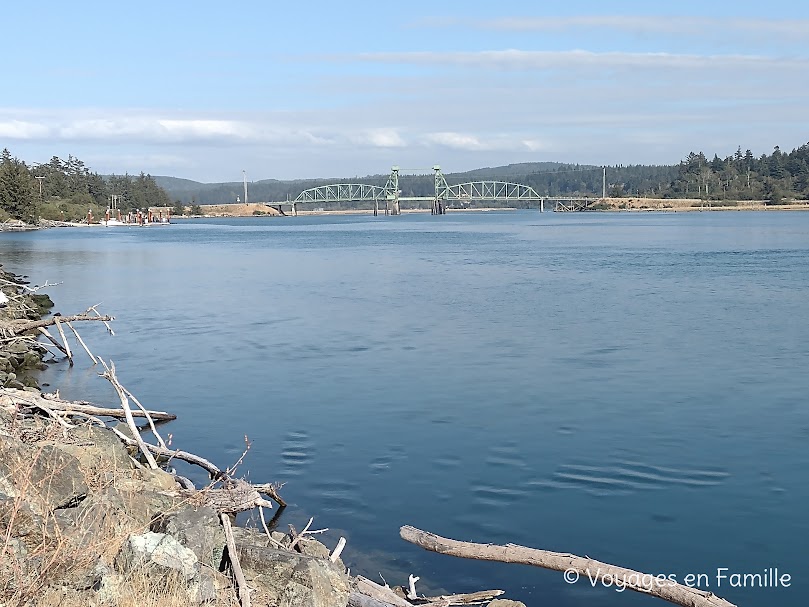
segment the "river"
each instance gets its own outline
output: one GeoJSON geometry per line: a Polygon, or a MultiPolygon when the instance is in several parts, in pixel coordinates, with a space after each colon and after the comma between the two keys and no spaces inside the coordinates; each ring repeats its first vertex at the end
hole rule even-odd
{"type": "MultiPolygon", "coordinates": [[[[62,281],[48,290],[63,315],[103,302],[99,310],[117,316],[115,338],[98,326],[83,326],[82,334],[96,353],[115,362],[122,382],[150,407],[171,410],[180,418],[163,428],[175,446],[199,453],[225,467],[240,458],[247,434],[252,446],[241,469],[257,482],[280,481],[290,506],[278,523],[330,528],[322,539],[332,547],[342,534],[349,541],[344,557],[353,572],[404,584],[409,573],[421,576],[419,590],[459,592],[498,587],[528,604],[559,607],[653,605],[656,599],[564,580],[562,574],[519,566],[465,561],[425,552],[398,539],[398,527],[406,523],[457,539],[524,545],[570,552],[685,581],[687,574],[705,574],[708,589],[743,606],[803,606],[809,585],[802,569],[807,523],[809,311],[809,213],[777,212],[559,214],[524,211],[390,217],[352,216],[185,220],[168,227],[69,229],[0,234],[0,263],[37,281],[62,281]],[[774,567],[791,576],[789,588],[738,588],[719,574],[758,573],[774,567]]],[[[79,352],[75,368],[55,364],[41,378],[64,396],[115,404],[116,396],[79,352]]]]}

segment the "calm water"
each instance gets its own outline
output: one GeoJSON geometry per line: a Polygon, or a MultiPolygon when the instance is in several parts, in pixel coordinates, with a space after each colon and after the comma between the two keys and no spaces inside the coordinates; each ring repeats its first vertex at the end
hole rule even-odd
{"type": "MultiPolygon", "coordinates": [[[[63,281],[50,291],[61,313],[75,312],[97,303],[118,317],[114,339],[95,327],[82,330],[96,352],[115,361],[123,382],[148,405],[177,412],[179,420],[166,427],[176,445],[205,455],[224,467],[239,458],[246,433],[253,445],[243,469],[256,481],[284,480],[283,494],[292,504],[279,523],[300,526],[310,517],[331,530],[324,539],[331,546],[344,534],[351,571],[402,584],[410,572],[421,576],[420,589],[457,591],[502,588],[530,605],[587,606],[657,605],[652,598],[564,583],[562,574],[524,567],[464,561],[425,552],[398,539],[398,526],[407,523],[460,539],[527,545],[580,554],[658,574],[709,574],[710,589],[743,606],[804,606],[809,590],[804,570],[809,426],[806,404],[809,355],[809,213],[561,214],[529,212],[387,218],[351,217],[187,221],[167,228],[52,230],[40,233],[0,235],[0,260],[7,268],[28,274],[34,282],[63,281]],[[756,573],[773,566],[793,576],[791,589],[737,589],[715,579],[720,566],[732,573],[756,573]]],[[[116,403],[109,386],[82,361],[72,371],[59,364],[43,378],[66,396],[116,403]]]]}

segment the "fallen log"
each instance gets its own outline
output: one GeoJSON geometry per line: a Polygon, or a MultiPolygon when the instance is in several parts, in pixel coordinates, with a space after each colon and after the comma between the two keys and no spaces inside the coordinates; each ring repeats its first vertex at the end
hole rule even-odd
{"type": "Polygon", "coordinates": [[[0,323],[0,335],[7,337],[21,335],[30,331],[45,327],[56,325],[58,322],[67,323],[87,321],[97,321],[104,322],[113,321],[115,317],[109,316],[93,316],[86,314],[80,314],[69,316],[55,316],[49,319],[35,320],[34,321],[21,319],[6,321],[0,323]]]}
{"type": "MultiPolygon", "coordinates": [[[[121,408],[116,409],[96,406],[86,401],[71,401],[63,400],[54,394],[39,394],[29,391],[10,388],[0,388],[0,396],[8,396],[13,403],[36,407],[43,404],[53,410],[69,414],[73,412],[86,415],[111,417],[118,419],[125,419],[125,413],[121,408]]],[[[147,411],[153,419],[169,421],[176,419],[176,415],[167,412],[157,411],[147,411]]],[[[141,411],[131,411],[134,417],[144,418],[147,416],[141,411]]]]}
{"type": "Polygon", "coordinates": [[[504,594],[504,590],[489,590],[470,593],[447,595],[443,595],[435,597],[423,597],[419,600],[427,602],[420,604],[420,607],[448,607],[452,605],[470,605],[487,603],[495,598],[504,594]]]}
{"type": "Polygon", "coordinates": [[[394,607],[391,603],[384,602],[361,593],[356,591],[352,591],[349,596],[348,601],[348,607],[394,607]]]}
{"type": "Polygon", "coordinates": [[[234,576],[237,582],[238,592],[241,607],[250,607],[251,603],[250,598],[250,590],[241,566],[237,549],[231,526],[229,515],[221,512],[220,517],[225,535],[228,552],[228,556],[234,576]]]}
{"type": "Polygon", "coordinates": [[[434,552],[464,558],[530,565],[562,572],[596,581],[627,588],[634,591],[659,598],[682,607],[737,607],[710,592],[689,587],[668,579],[661,579],[656,576],[566,553],[559,553],[525,547],[514,544],[499,545],[465,542],[446,538],[409,526],[404,526],[399,530],[402,539],[434,552]]]}

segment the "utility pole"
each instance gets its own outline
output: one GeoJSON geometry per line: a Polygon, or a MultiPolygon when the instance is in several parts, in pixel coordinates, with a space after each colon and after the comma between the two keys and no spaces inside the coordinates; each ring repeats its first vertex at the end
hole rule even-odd
{"type": "Polygon", "coordinates": [[[39,191],[40,199],[42,202],[43,194],[42,187],[42,183],[45,178],[44,176],[36,176],[35,179],[37,179],[39,183],[39,191]]]}
{"type": "Polygon", "coordinates": [[[248,193],[246,176],[246,172],[247,171],[243,170],[244,190],[244,203],[247,204],[248,202],[248,193]]]}
{"type": "Polygon", "coordinates": [[[606,198],[606,166],[603,167],[602,180],[602,198],[606,198]]]}

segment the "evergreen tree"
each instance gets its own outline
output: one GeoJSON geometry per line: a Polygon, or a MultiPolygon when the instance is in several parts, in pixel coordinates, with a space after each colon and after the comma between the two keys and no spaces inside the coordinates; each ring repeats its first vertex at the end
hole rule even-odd
{"type": "Polygon", "coordinates": [[[38,223],[38,214],[37,197],[34,193],[35,189],[34,180],[27,166],[16,157],[12,157],[8,149],[4,149],[0,161],[0,208],[10,215],[13,219],[18,219],[30,224],[38,223]]]}

